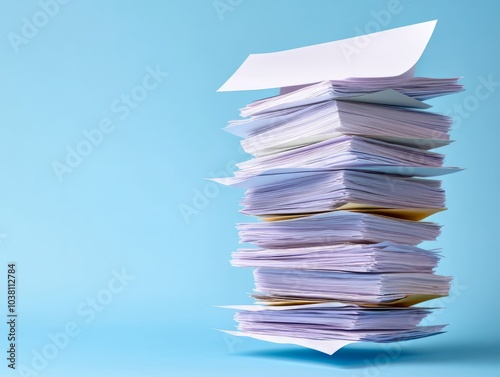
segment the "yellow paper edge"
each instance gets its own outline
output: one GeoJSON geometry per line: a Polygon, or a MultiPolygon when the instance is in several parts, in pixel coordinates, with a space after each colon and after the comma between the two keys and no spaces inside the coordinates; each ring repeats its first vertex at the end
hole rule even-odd
{"type": "MultiPolygon", "coordinates": [[[[442,295],[418,294],[413,294],[394,301],[377,303],[349,302],[350,303],[363,307],[383,308],[384,307],[408,307],[430,300],[443,297],[447,297],[442,295]]],[[[261,296],[253,296],[258,299],[257,304],[261,305],[278,306],[301,305],[313,304],[327,302],[334,302],[331,300],[298,299],[296,300],[286,298],[270,297],[268,299],[261,296]]]]}
{"type": "MultiPolygon", "coordinates": [[[[365,213],[398,218],[407,220],[418,221],[439,212],[446,210],[446,208],[384,208],[361,204],[355,203],[348,203],[344,205],[334,210],[334,211],[347,210],[352,212],[365,213]]],[[[263,220],[269,222],[287,220],[310,216],[320,213],[327,213],[325,212],[320,212],[316,213],[306,213],[287,215],[264,215],[258,216],[263,220]]]]}

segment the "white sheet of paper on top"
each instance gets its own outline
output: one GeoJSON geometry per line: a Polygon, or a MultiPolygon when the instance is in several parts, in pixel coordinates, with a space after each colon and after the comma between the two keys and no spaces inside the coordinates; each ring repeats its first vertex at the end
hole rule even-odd
{"type": "Polygon", "coordinates": [[[341,40],[294,49],[277,52],[260,54],[251,54],[218,91],[254,90],[276,88],[310,84],[328,80],[342,80],[350,78],[370,78],[393,77],[402,75],[413,68],[423,53],[433,33],[437,20],[412,25],[341,40]]]}

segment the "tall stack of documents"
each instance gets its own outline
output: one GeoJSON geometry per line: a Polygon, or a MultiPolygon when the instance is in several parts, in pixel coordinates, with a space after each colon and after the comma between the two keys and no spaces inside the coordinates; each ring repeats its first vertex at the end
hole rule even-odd
{"type": "Polygon", "coordinates": [[[436,20],[355,38],[269,54],[251,55],[223,86],[220,91],[280,88],[280,95],[255,101],[241,109],[242,119],[228,122],[227,131],[242,138],[241,145],[253,157],[239,164],[234,177],[214,179],[220,183],[245,189],[241,212],[258,219],[237,225],[241,243],[246,245],[233,253],[231,264],[240,267],[254,267],[256,305],[234,306],[238,330],[228,333],[279,343],[297,344],[331,354],[344,345],[357,341],[392,342],[419,338],[442,333],[445,325],[421,324],[432,309],[418,304],[448,294],[451,278],[434,273],[441,256],[440,250],[418,247],[421,242],[436,240],[441,226],[425,218],[445,209],[445,194],[438,176],[460,170],[443,166],[444,156],[433,149],[450,144],[451,118],[428,110],[426,99],[462,91],[457,78],[446,79],[414,77],[413,68],[431,37],[436,20]],[[359,46],[360,39],[372,41],[354,53],[350,46],[359,46]]]}

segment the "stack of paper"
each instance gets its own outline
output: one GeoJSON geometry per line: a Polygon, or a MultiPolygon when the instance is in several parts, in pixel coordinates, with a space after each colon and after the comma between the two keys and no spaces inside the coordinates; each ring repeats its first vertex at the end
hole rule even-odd
{"type": "Polygon", "coordinates": [[[249,215],[261,216],[278,215],[287,215],[305,213],[323,212],[334,210],[364,208],[370,208],[375,212],[398,214],[404,218],[405,212],[419,214],[423,217],[442,210],[445,204],[445,196],[439,180],[411,178],[347,170],[338,170],[334,171],[313,171],[295,175],[289,174],[273,175],[274,180],[255,185],[248,189],[242,202],[243,207],[242,212],[249,215]],[[314,192],[314,196],[310,195],[306,198],[303,194],[314,192]]]}
{"type": "Polygon", "coordinates": [[[416,246],[422,242],[435,240],[440,232],[440,225],[423,219],[445,209],[445,195],[439,180],[428,178],[460,170],[443,166],[444,156],[432,149],[450,144],[449,133],[452,121],[449,117],[428,111],[423,100],[463,90],[457,78],[445,79],[413,77],[413,68],[433,33],[436,21],[432,21],[369,35],[371,43],[357,53],[346,56],[346,46],[356,43],[356,38],[269,54],[251,55],[220,90],[242,90],[281,87],[279,95],[253,102],[241,110],[242,119],[229,122],[226,130],[242,138],[241,145],[253,158],[239,164],[234,177],[213,179],[220,183],[246,189],[241,212],[258,217],[258,221],[238,224],[240,241],[254,247],[244,247],[233,253],[231,264],[241,267],[254,267],[256,305],[229,307],[237,310],[238,331],[228,333],[279,343],[290,343],[305,346],[331,354],[344,345],[358,341],[389,342],[413,339],[442,333],[444,325],[424,326],[420,324],[432,309],[413,305],[448,294],[451,278],[434,273],[441,256],[439,250],[426,250],[416,246]]]}
{"type": "Polygon", "coordinates": [[[335,339],[351,341],[368,341],[379,342],[408,340],[426,336],[440,332],[444,326],[417,326],[430,313],[429,309],[413,307],[409,308],[363,308],[357,305],[340,303],[321,303],[317,304],[288,306],[242,306],[233,308],[241,310],[235,317],[241,330],[246,332],[273,335],[279,335],[285,332],[294,337],[324,340],[335,339]]]}

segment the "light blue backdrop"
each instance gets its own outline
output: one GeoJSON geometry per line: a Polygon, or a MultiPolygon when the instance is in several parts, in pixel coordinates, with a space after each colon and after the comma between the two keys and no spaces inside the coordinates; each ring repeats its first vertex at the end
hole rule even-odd
{"type": "MultiPolygon", "coordinates": [[[[492,375],[500,367],[500,349],[497,300],[499,283],[498,220],[499,105],[500,96],[499,3],[495,1],[419,1],[402,0],[352,1],[269,1],[259,0],[133,1],[61,0],[56,7],[51,0],[3,1],[1,14],[0,126],[0,281],[5,281],[7,261],[18,263],[18,364],[31,369],[10,374],[5,361],[0,361],[1,375],[77,376],[227,376],[231,375],[350,376],[492,375]],[[438,303],[448,306],[429,322],[450,324],[447,335],[406,343],[395,349],[374,345],[354,345],[330,357],[308,350],[224,337],[213,328],[233,328],[232,313],[212,306],[250,302],[247,294],[253,287],[251,270],[231,268],[227,260],[239,241],[233,224],[243,218],[237,211],[242,191],[216,187],[202,178],[230,171],[233,162],[245,159],[236,139],[220,130],[242,105],[275,92],[215,93],[249,53],[274,51],[345,38],[378,28],[391,28],[438,18],[440,22],[418,66],[417,74],[435,77],[462,76],[467,92],[433,101],[436,110],[453,114],[458,122],[452,136],[458,141],[445,149],[448,164],[467,168],[464,172],[445,178],[449,210],[433,218],[446,225],[436,247],[442,247],[446,256],[438,272],[456,276],[451,298],[438,303]],[[493,81],[486,93],[484,82],[493,81]]],[[[0,351],[7,352],[7,326],[0,326],[0,351]]],[[[5,283],[0,284],[0,313],[6,312],[5,283]]]]}

